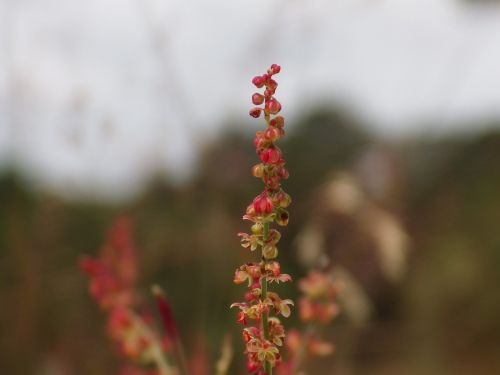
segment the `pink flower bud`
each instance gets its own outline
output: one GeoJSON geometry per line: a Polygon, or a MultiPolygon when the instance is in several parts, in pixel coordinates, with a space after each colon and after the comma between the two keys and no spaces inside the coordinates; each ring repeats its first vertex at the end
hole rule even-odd
{"type": "Polygon", "coordinates": [[[255,211],[258,215],[266,215],[272,213],[273,209],[273,205],[270,198],[266,195],[265,194],[261,194],[254,199],[253,203],[253,207],[255,211]]]}
{"type": "Polygon", "coordinates": [[[280,206],[280,207],[284,208],[288,207],[291,203],[291,198],[287,193],[283,192],[279,192],[276,197],[276,205],[280,206]]]}
{"type": "Polygon", "coordinates": [[[280,72],[281,68],[280,66],[276,64],[272,64],[270,68],[271,74],[278,74],[280,72]]]}
{"type": "Polygon", "coordinates": [[[264,132],[260,132],[260,131],[256,133],[256,136],[254,140],[254,144],[257,150],[263,149],[264,148],[270,145],[270,143],[268,139],[266,139],[265,134],[264,132]]]}
{"type": "Polygon", "coordinates": [[[261,292],[261,290],[260,277],[258,278],[256,278],[252,284],[251,283],[250,289],[254,296],[260,296],[261,292]]]}
{"type": "Polygon", "coordinates": [[[283,179],[288,179],[289,177],[289,173],[287,169],[283,167],[279,169],[278,172],[279,177],[283,179]]]}
{"type": "Polygon", "coordinates": [[[277,82],[269,77],[265,82],[267,88],[274,91],[278,86],[277,82]]]}
{"type": "Polygon", "coordinates": [[[267,99],[272,99],[270,98],[274,95],[275,91],[274,89],[266,89],[264,92],[264,97],[267,99]]]}
{"type": "Polygon", "coordinates": [[[254,93],[252,96],[252,103],[256,105],[260,105],[261,104],[264,102],[264,97],[263,95],[258,93],[254,93]]]}
{"type": "Polygon", "coordinates": [[[281,130],[273,127],[269,127],[265,132],[265,138],[272,142],[276,141],[281,135],[281,130]]]}
{"type": "Polygon", "coordinates": [[[279,188],[280,186],[280,179],[277,175],[274,175],[270,176],[264,176],[263,180],[265,184],[268,189],[275,190],[279,188]]]}
{"type": "Polygon", "coordinates": [[[261,76],[257,76],[252,79],[252,83],[258,88],[264,87],[263,86],[265,82],[265,78],[261,76]]]}
{"type": "Polygon", "coordinates": [[[259,156],[264,164],[274,164],[278,162],[281,158],[281,154],[279,150],[274,148],[270,148],[261,152],[259,156]]]}
{"type": "Polygon", "coordinates": [[[259,287],[258,280],[260,279],[261,273],[261,269],[259,264],[249,263],[251,264],[247,264],[247,271],[257,284],[255,287],[259,287]]]}
{"type": "Polygon", "coordinates": [[[271,114],[277,114],[281,109],[281,105],[276,99],[272,99],[268,101],[265,106],[266,111],[270,113],[271,114]]]}
{"type": "Polygon", "coordinates": [[[249,111],[250,116],[256,118],[260,117],[262,110],[261,108],[255,107],[249,111]]]}

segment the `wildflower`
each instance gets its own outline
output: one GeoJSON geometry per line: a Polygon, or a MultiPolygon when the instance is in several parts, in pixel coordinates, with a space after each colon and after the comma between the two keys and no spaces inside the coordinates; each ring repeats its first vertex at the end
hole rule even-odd
{"type": "MultiPolygon", "coordinates": [[[[123,357],[140,364],[154,365],[161,370],[161,374],[170,375],[174,374],[173,369],[163,357],[163,353],[169,346],[169,340],[176,336],[175,326],[171,324],[169,328],[169,337],[162,338],[155,333],[151,326],[151,317],[145,313],[140,314],[135,311],[136,299],[135,283],[137,270],[135,252],[129,221],[122,218],[117,221],[108,232],[107,240],[97,258],[85,257],[81,259],[80,266],[82,270],[89,278],[89,292],[99,305],[107,314],[107,333],[116,345],[123,357]]],[[[155,371],[145,371],[131,367],[124,367],[123,374],[151,375],[159,373],[155,371]]],[[[165,300],[159,302],[160,315],[164,318],[168,313],[165,300]]]]}
{"type": "MultiPolygon", "coordinates": [[[[323,326],[329,324],[334,317],[338,314],[338,307],[336,303],[336,299],[338,292],[337,284],[325,273],[318,271],[311,271],[309,275],[299,281],[299,287],[303,294],[299,301],[299,314],[301,319],[309,324],[309,329],[303,334],[296,330],[291,330],[286,337],[286,345],[289,355],[278,373],[280,375],[285,375],[297,373],[299,371],[301,364],[307,356],[312,357],[330,355],[334,350],[334,346],[330,343],[321,340],[318,336],[318,332],[313,327],[323,326]]],[[[273,306],[282,304],[286,301],[278,301],[276,297],[273,301],[273,306]]]]}
{"type": "Polygon", "coordinates": [[[102,248],[100,257],[96,259],[88,257],[83,257],[80,261],[80,269],[90,277],[89,291],[92,296],[98,303],[102,309],[108,309],[114,306],[129,306],[133,304],[135,283],[137,271],[136,266],[135,250],[130,233],[130,224],[127,219],[121,217],[111,229],[108,234],[108,239],[106,243],[102,248]]]}

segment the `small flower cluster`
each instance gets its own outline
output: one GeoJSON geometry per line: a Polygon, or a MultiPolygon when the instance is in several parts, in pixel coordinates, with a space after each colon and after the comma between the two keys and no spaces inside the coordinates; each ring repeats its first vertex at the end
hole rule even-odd
{"type": "Polygon", "coordinates": [[[334,349],[333,345],[320,339],[317,334],[318,327],[323,327],[329,324],[339,314],[339,308],[336,302],[339,291],[339,287],[337,283],[333,281],[328,274],[318,271],[311,271],[308,276],[299,281],[299,288],[303,295],[299,301],[299,313],[301,320],[308,324],[304,333],[297,330],[291,330],[287,336],[286,345],[288,352],[288,357],[287,361],[283,363],[280,374],[286,375],[295,374],[307,357],[312,357],[325,356],[331,354],[334,349]]]}
{"type": "Polygon", "coordinates": [[[137,270],[134,244],[130,234],[130,229],[129,222],[124,218],[120,218],[108,232],[107,242],[102,249],[99,258],[83,257],[80,262],[80,268],[90,277],[89,288],[89,292],[103,310],[112,310],[116,307],[126,308],[134,304],[134,292],[137,275],[137,270]]]}
{"type": "Polygon", "coordinates": [[[145,370],[133,367],[125,367],[122,372],[128,374],[168,375],[176,373],[165,361],[163,355],[169,344],[166,338],[160,338],[153,330],[151,326],[151,317],[147,314],[139,314],[134,311],[135,302],[135,286],[137,270],[134,243],[131,235],[129,222],[123,218],[118,220],[109,232],[107,241],[98,258],[85,257],[80,260],[80,268],[88,275],[90,280],[89,289],[91,295],[108,315],[107,327],[109,335],[116,344],[121,354],[135,363],[155,364],[158,371],[145,370]]]}
{"type": "Polygon", "coordinates": [[[304,295],[299,299],[299,309],[301,319],[306,322],[316,322],[322,325],[327,325],[339,314],[339,308],[336,301],[339,291],[338,285],[326,274],[318,271],[311,271],[307,277],[299,281],[299,288],[304,295]]]}
{"type": "Polygon", "coordinates": [[[270,228],[270,224],[274,222],[281,226],[286,226],[290,217],[286,208],[291,204],[291,197],[281,189],[281,180],[289,178],[280,149],[274,143],[284,135],[284,118],[278,115],[282,106],[274,96],[277,86],[273,76],[280,72],[280,67],[274,63],[264,75],[255,77],[251,82],[258,88],[265,88],[264,93],[255,93],[252,97],[253,104],[257,106],[250,110],[250,116],[257,118],[263,114],[267,125],[266,130],[256,132],[254,144],[261,162],[252,168],[252,174],[263,181],[265,187],[263,192],[257,196],[247,208],[243,219],[252,221],[251,233],[238,233],[242,246],[252,251],[261,248],[261,262],[244,264],[236,270],[234,280],[236,284],[247,283],[249,289],[245,296],[245,302],[235,303],[231,306],[240,308],[237,320],[241,324],[248,325],[250,319],[254,324],[243,329],[243,339],[246,345],[247,369],[251,373],[272,375],[273,368],[279,365],[281,360],[278,347],[283,345],[285,331],[277,316],[287,317],[291,314],[290,307],[294,303],[288,299],[281,299],[277,293],[268,291],[268,283],[291,282],[291,276],[281,273],[280,265],[275,259],[278,255],[277,244],[281,236],[278,230],[270,228]]]}

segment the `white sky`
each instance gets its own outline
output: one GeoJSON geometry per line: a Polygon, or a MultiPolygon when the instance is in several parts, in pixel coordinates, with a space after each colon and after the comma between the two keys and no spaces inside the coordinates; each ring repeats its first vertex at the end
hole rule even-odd
{"type": "Polygon", "coordinates": [[[281,0],[0,0],[0,163],[12,159],[33,181],[75,195],[98,193],[108,197],[136,191],[147,176],[159,169],[178,177],[188,171],[201,144],[213,138],[228,126],[246,126],[251,88],[250,79],[273,63],[283,65],[278,96],[284,107],[284,114],[291,120],[319,103],[334,99],[348,105],[382,135],[399,136],[417,133],[453,130],[469,121],[500,118],[500,9],[497,5],[466,7],[459,0],[281,0]]]}

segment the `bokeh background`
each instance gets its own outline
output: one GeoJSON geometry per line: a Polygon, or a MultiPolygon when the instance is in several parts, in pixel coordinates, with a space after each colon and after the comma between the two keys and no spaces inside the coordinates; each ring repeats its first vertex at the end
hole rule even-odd
{"type": "MultiPolygon", "coordinates": [[[[87,294],[87,281],[77,267],[82,254],[96,255],[114,218],[127,214],[133,222],[139,254],[141,291],[146,305],[152,304],[148,285],[159,282],[167,292],[190,354],[203,342],[211,359],[216,360],[223,334],[233,333],[236,357],[230,374],[243,374],[242,348],[230,303],[241,299],[243,289],[232,284],[233,269],[250,258],[240,247],[235,233],[247,228],[240,215],[262,186],[249,173],[257,159],[250,141],[260,122],[248,119],[253,76],[261,73],[272,63],[282,64],[278,93],[287,122],[287,134],[280,144],[292,175],[285,188],[292,195],[291,222],[283,234],[280,258],[283,268],[299,279],[318,258],[327,256],[341,270],[347,287],[341,301],[342,314],[324,336],[336,344],[336,355],[316,362],[312,374],[500,374],[500,105],[500,2],[491,0],[256,0],[252,1],[138,0],[0,0],[0,374],[18,375],[115,374],[120,362],[106,337],[104,317],[87,294]]],[[[296,297],[295,285],[283,289],[283,294],[296,297]]]]}

